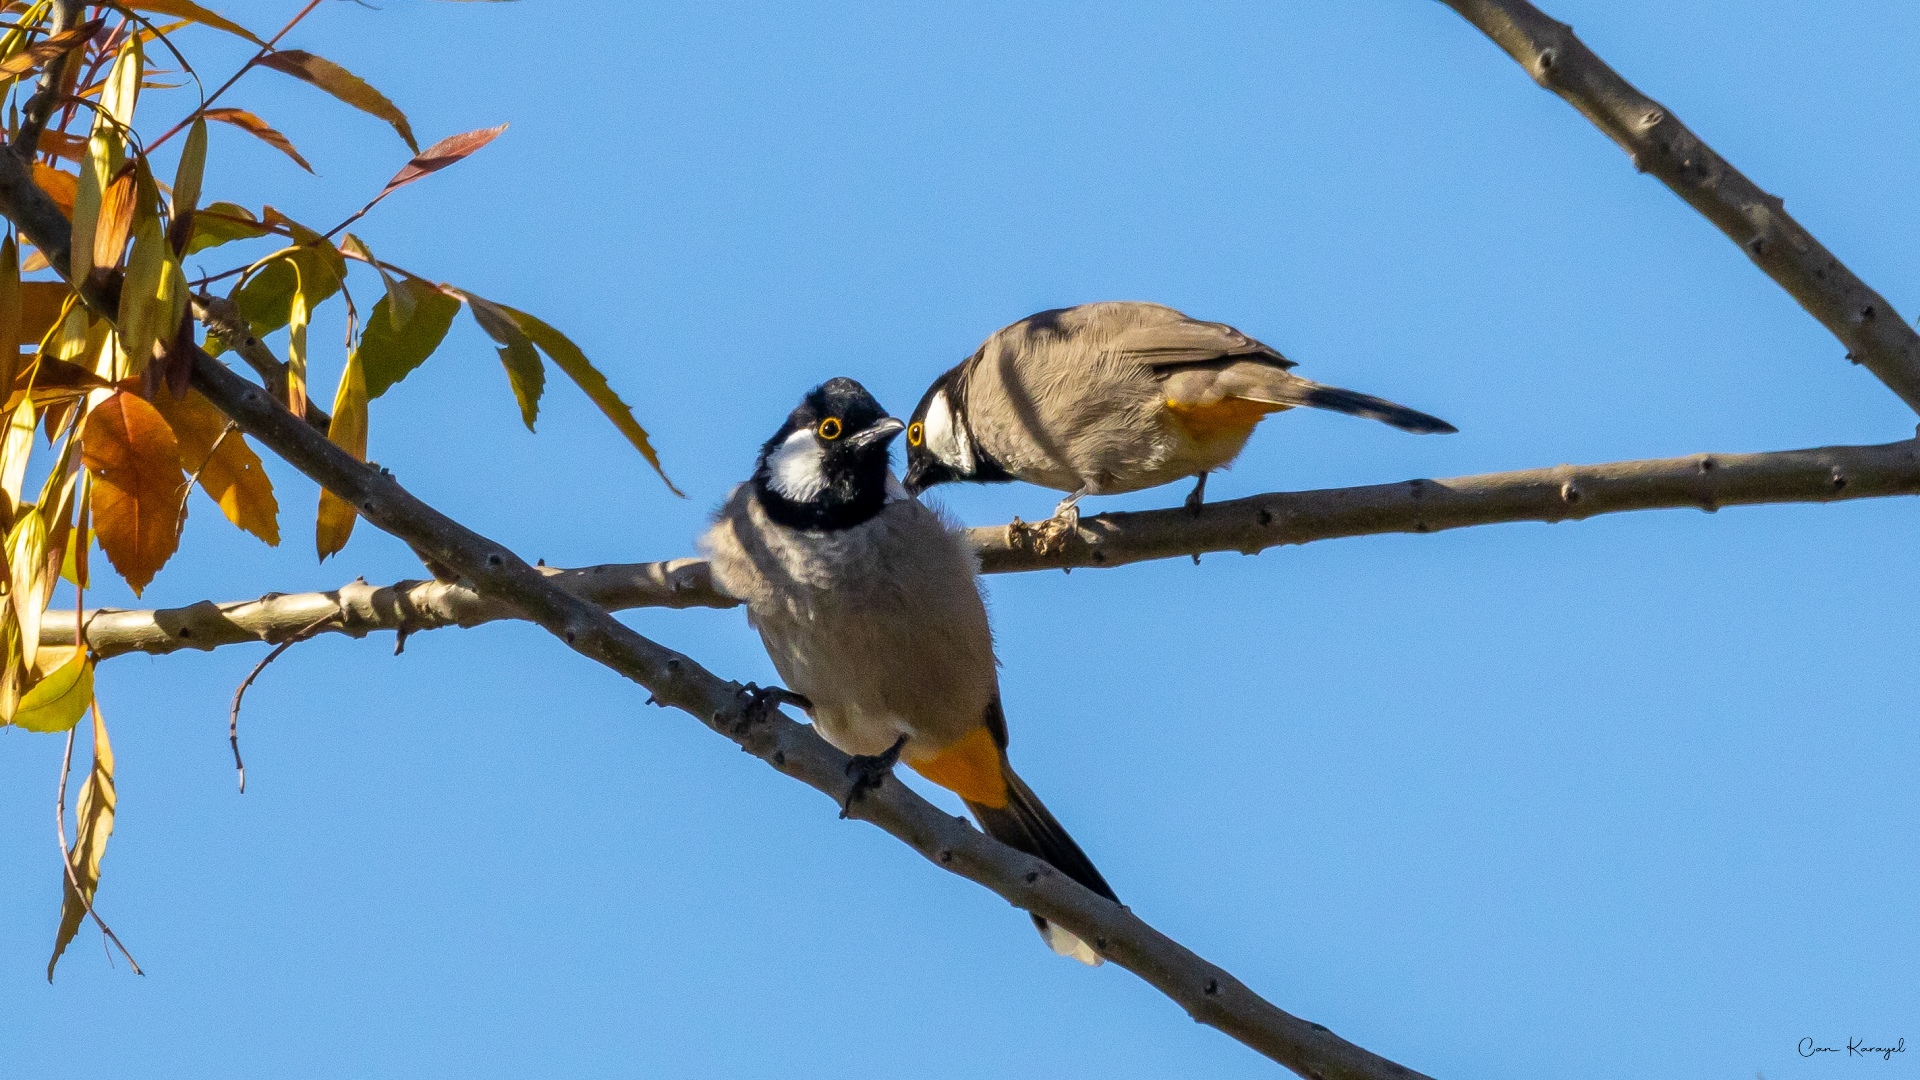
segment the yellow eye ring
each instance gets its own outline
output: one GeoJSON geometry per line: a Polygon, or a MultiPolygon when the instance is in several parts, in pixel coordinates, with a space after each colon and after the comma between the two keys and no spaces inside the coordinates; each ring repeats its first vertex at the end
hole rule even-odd
{"type": "Polygon", "coordinates": [[[817,429],[818,436],[825,440],[832,441],[837,439],[841,436],[843,429],[842,423],[837,417],[829,417],[821,421],[817,429]]]}
{"type": "Polygon", "coordinates": [[[924,435],[923,423],[915,422],[908,427],[907,437],[910,446],[919,447],[922,443],[924,435]]]}

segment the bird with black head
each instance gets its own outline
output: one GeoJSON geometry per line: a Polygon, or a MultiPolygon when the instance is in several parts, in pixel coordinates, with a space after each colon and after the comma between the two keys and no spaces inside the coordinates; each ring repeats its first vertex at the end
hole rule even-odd
{"type": "MultiPolygon", "coordinates": [[[[1108,900],[1115,894],[1071,837],[1010,766],[991,632],[977,580],[977,555],[960,531],[905,490],[889,471],[889,442],[903,429],[856,381],[839,377],[813,389],[761,449],[751,480],[736,487],[701,542],[718,588],[741,601],[787,689],[800,698],[821,737],[853,757],[843,812],[886,780],[897,760],[962,798],[986,833],[1050,865],[1108,900]]],[[[1053,950],[1091,964],[1101,962],[1097,952],[1076,936],[1036,916],[1034,921],[1053,950]]]]}

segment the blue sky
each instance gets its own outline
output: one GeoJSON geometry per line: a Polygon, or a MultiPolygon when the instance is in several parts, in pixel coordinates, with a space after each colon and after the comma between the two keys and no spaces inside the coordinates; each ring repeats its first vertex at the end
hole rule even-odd
{"type": "MultiPolygon", "coordinates": [[[[1444,415],[1461,434],[1421,439],[1341,416],[1291,413],[1267,424],[1213,497],[1624,458],[1888,441],[1911,435],[1916,418],[1716,231],[1448,9],[1427,0],[1221,5],[504,5],[328,3],[288,39],[361,73],[407,110],[424,139],[511,121],[481,155],[398,194],[355,229],[383,257],[541,316],[572,334],[634,405],[688,499],[673,499],[577,392],[553,379],[537,435],[525,433],[489,343],[463,319],[441,354],[374,406],[370,452],[419,495],[526,556],[569,565],[678,556],[807,386],[853,375],[898,412],[992,329],[1037,309],[1100,299],[1151,299],[1236,325],[1300,360],[1302,373],[1444,415]]],[[[1801,1061],[1797,1041],[1920,1039],[1920,848],[1912,697],[1920,510],[1906,500],[1651,514],[1330,542],[1264,554],[988,579],[1016,762],[1137,912],[1290,1010],[1422,1071],[1445,1076],[1814,1077],[1911,1063],[1801,1061]]],[[[397,659],[386,637],[302,644],[260,678],[242,721],[250,790],[234,793],[226,702],[264,646],[105,664],[100,689],[119,759],[121,812],[98,902],[150,974],[133,978],[84,930],[50,988],[41,978],[60,899],[50,816],[60,748],[52,737],[0,732],[0,1075],[407,1077],[1275,1076],[1276,1070],[1112,966],[1092,972],[1048,954],[1020,914],[782,778],[526,625],[420,634],[397,659]]],[[[1920,313],[1920,122],[1913,107],[1920,7],[1864,0],[1691,3],[1555,0],[1548,10],[1762,185],[1908,317],[1920,313]]],[[[208,193],[331,225],[386,180],[407,152],[385,127],[269,71],[235,93],[300,145],[317,179],[233,130],[214,133],[208,193]]],[[[324,567],[312,559],[313,485],[275,466],[287,543],[267,550],[196,501],[185,546],[141,606],[419,576],[406,547],[365,527],[324,567]]],[[[731,679],[774,677],[740,612],[648,612],[629,621],[731,679]]],[[[1017,485],[944,495],[970,524],[1043,516],[1057,495],[1017,485]]],[[[316,323],[317,383],[329,392],[340,360],[337,304],[316,323]]],[[[268,31],[295,7],[275,0],[222,9],[268,31]]],[[[1169,490],[1090,502],[1087,510],[1174,504],[1169,490]]],[[[209,70],[224,73],[240,53],[208,39],[209,70]]]]}

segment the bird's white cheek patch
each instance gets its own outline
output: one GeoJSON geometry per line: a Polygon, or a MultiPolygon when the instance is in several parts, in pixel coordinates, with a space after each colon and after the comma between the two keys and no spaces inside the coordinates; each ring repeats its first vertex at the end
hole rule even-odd
{"type": "Polygon", "coordinates": [[[783,497],[797,503],[809,503],[827,488],[828,484],[824,471],[824,449],[819,445],[810,429],[801,429],[792,433],[768,459],[770,486],[783,497]]]}
{"type": "Polygon", "coordinates": [[[971,447],[964,430],[956,421],[946,394],[942,392],[936,395],[930,405],[925,421],[925,441],[928,449],[938,460],[963,471],[971,471],[975,465],[971,447]]]}

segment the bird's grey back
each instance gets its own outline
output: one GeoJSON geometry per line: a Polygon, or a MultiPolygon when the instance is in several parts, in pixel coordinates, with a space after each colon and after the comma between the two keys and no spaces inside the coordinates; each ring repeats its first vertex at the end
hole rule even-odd
{"type": "Polygon", "coordinates": [[[1150,302],[1100,302],[1038,313],[993,333],[969,362],[959,392],[977,443],[1016,476],[1069,492],[1088,484],[1094,491],[1115,490],[1111,477],[1152,472],[1173,448],[1140,437],[1164,425],[1162,381],[1170,367],[1235,359],[1253,360],[1283,368],[1293,365],[1275,350],[1229,326],[1192,319],[1174,309],[1150,302]]]}

